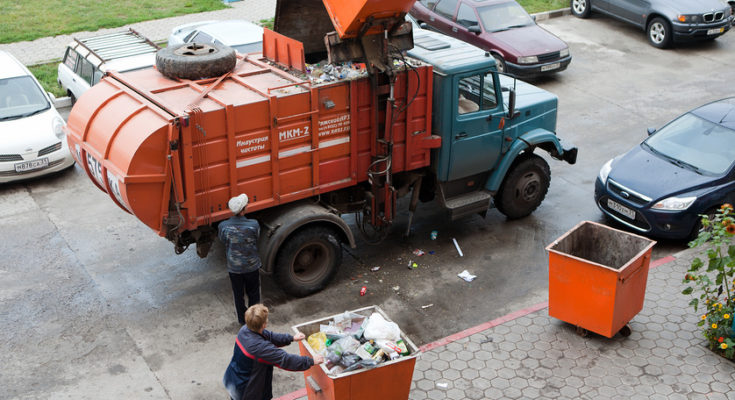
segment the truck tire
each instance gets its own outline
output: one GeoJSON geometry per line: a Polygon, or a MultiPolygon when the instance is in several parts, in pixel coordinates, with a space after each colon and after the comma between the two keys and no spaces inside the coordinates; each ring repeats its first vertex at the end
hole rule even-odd
{"type": "Polygon", "coordinates": [[[187,43],[182,45],[169,47],[159,50],[156,54],[156,66],[159,72],[169,78],[175,79],[179,78],[192,80],[209,78],[222,75],[232,70],[236,63],[235,51],[227,46],[211,43],[207,44],[187,43]]]}
{"type": "Polygon", "coordinates": [[[497,209],[509,219],[517,219],[530,215],[541,203],[547,194],[550,182],[550,169],[547,162],[537,155],[532,154],[528,156],[520,156],[512,165],[495,197],[497,209]]]}
{"type": "Polygon", "coordinates": [[[287,294],[297,297],[303,297],[322,290],[334,277],[342,260],[342,250],[337,235],[333,230],[323,227],[311,227],[304,230],[287,239],[279,251],[276,260],[274,271],[274,279],[287,294]]]}

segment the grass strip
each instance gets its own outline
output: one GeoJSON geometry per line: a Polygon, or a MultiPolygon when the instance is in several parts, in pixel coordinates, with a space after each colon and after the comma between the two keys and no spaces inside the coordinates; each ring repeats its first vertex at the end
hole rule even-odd
{"type": "Polygon", "coordinates": [[[0,43],[9,43],[83,31],[95,31],[102,28],[115,28],[138,22],[220,9],[228,7],[220,0],[21,0],[0,0],[0,27],[0,43]]]}

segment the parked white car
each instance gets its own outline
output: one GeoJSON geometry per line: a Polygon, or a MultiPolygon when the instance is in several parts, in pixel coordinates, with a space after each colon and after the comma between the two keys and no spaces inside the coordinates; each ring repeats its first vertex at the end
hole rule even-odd
{"type": "Polygon", "coordinates": [[[148,39],[132,29],[127,31],[114,33],[83,39],[76,39],[68,45],[61,63],[58,67],[58,82],[71,98],[72,103],[94,84],[98,83],[107,71],[123,72],[152,67],[155,63],[155,54],[159,47],[148,39]]]}
{"type": "Polygon", "coordinates": [[[238,52],[244,54],[262,51],[262,44],[263,28],[253,23],[243,20],[210,20],[182,25],[174,28],[168,40],[168,47],[194,42],[199,43],[214,43],[228,46],[234,49],[238,52]]]}
{"type": "Polygon", "coordinates": [[[74,164],[63,129],[65,122],[54,107],[51,96],[45,92],[40,84],[24,65],[7,52],[0,51],[0,183],[32,178],[65,169],[74,164]]]}

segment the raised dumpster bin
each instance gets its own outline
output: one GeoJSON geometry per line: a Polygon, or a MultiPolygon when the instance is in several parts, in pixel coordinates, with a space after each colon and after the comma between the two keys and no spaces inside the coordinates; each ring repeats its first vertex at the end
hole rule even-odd
{"type": "Polygon", "coordinates": [[[545,248],[549,253],[549,315],[578,327],[578,332],[584,334],[584,329],[610,338],[619,332],[625,336],[630,335],[630,328],[626,325],[643,307],[647,279],[652,249],[656,242],[647,238],[588,221],[583,221],[545,248]]]}
{"type": "MultiPolygon", "coordinates": [[[[370,399],[389,400],[408,399],[416,358],[420,351],[402,331],[400,335],[406,345],[410,354],[391,361],[387,361],[369,369],[360,369],[335,375],[330,375],[325,364],[317,365],[304,372],[308,400],[345,400],[349,399],[354,400],[370,399]]],[[[308,338],[311,334],[319,332],[321,324],[326,324],[341,314],[331,316],[291,327],[296,333],[301,332],[308,338]]],[[[389,322],[389,317],[377,306],[370,306],[348,312],[362,315],[367,318],[375,312],[380,314],[389,322]]],[[[314,357],[316,353],[305,339],[299,342],[300,354],[314,357]]]]}

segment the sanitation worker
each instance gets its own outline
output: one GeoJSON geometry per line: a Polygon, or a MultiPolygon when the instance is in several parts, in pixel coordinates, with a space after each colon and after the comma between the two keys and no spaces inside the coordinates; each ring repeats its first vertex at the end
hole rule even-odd
{"type": "Polygon", "coordinates": [[[261,261],[258,253],[257,244],[259,233],[259,223],[253,219],[249,219],[244,215],[248,204],[248,197],[245,193],[229,199],[228,206],[235,216],[219,224],[218,235],[226,247],[227,267],[232,287],[237,317],[241,326],[246,322],[244,316],[246,309],[244,297],[247,293],[249,307],[260,303],[260,281],[259,270],[261,266],[261,261]]]}
{"type": "Polygon", "coordinates": [[[232,359],[224,374],[223,382],[232,400],[270,400],[272,396],[272,387],[273,367],[276,366],[282,369],[292,371],[304,371],[316,364],[324,363],[324,357],[316,354],[315,358],[291,354],[279,348],[296,341],[304,339],[305,335],[301,333],[295,335],[276,333],[266,330],[268,319],[268,308],[260,303],[249,307],[245,314],[246,325],[241,328],[237,336],[232,359]]]}

